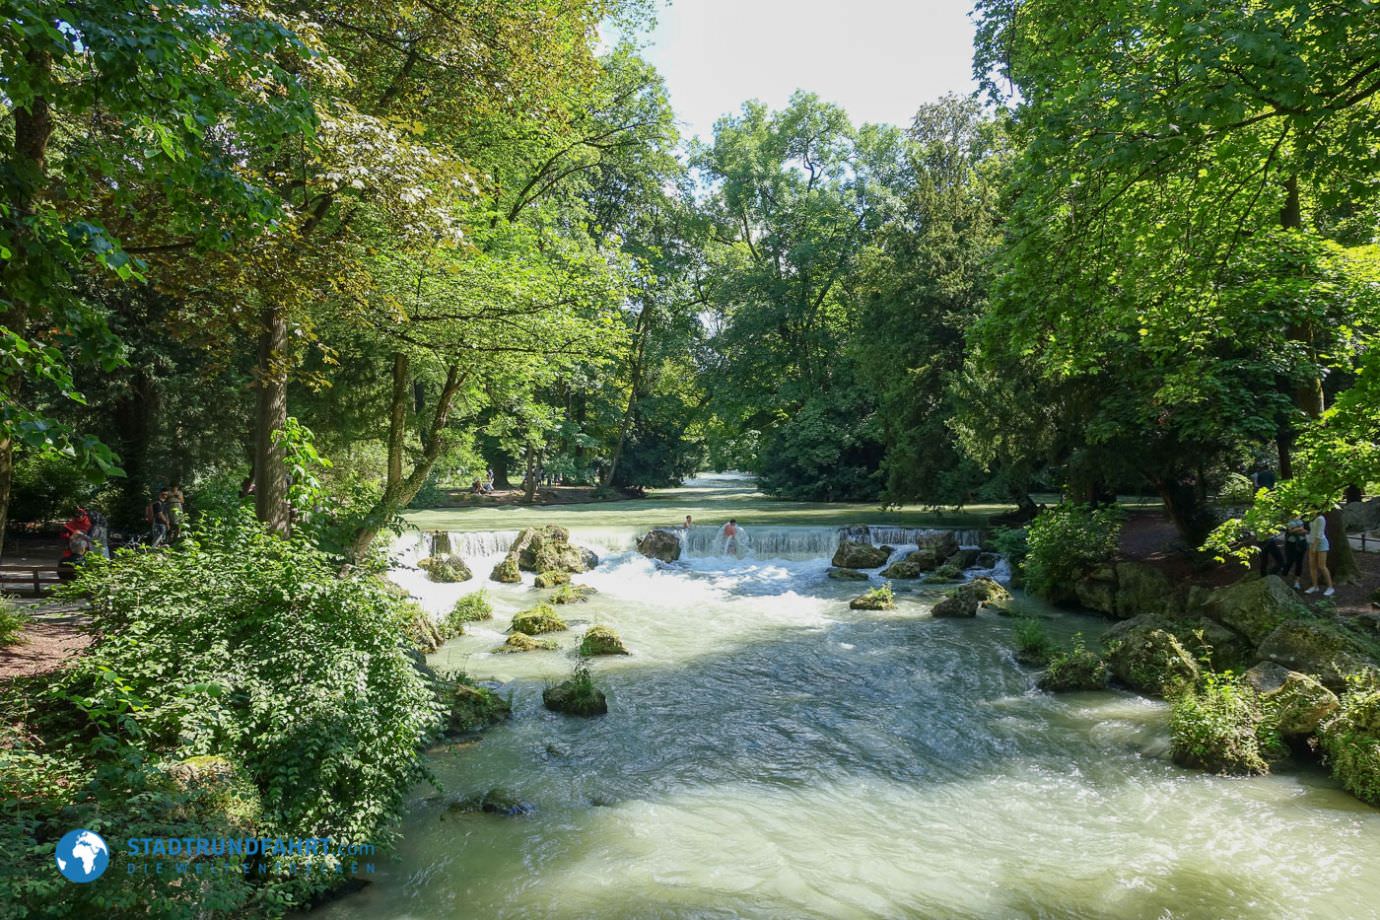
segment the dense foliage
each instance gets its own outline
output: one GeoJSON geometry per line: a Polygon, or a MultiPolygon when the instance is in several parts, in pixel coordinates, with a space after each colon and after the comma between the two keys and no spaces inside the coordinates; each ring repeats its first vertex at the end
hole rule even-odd
{"type": "MultiPolygon", "coordinates": [[[[252,518],[237,518],[207,526],[169,551],[123,554],[85,564],[73,591],[90,596],[97,642],[33,700],[27,723],[42,730],[41,743],[20,739],[3,754],[13,782],[40,783],[33,773],[63,762],[64,782],[29,790],[6,816],[6,834],[20,836],[33,858],[51,859],[54,827],[69,823],[64,809],[74,809],[123,840],[144,825],[177,829],[201,820],[194,837],[235,818],[247,830],[266,835],[330,837],[346,843],[385,843],[406,791],[424,774],[419,751],[439,729],[443,708],[429,677],[418,670],[403,643],[410,606],[373,574],[339,575],[339,557],[323,553],[302,537],[286,540],[267,534],[252,518]],[[210,803],[188,814],[185,799],[201,793],[174,782],[181,765],[199,757],[222,758],[243,781],[247,805],[229,818],[210,803]]],[[[137,904],[151,893],[150,880],[126,874],[123,853],[112,853],[115,884],[52,891],[52,911],[68,910],[77,896],[87,908],[137,904]]],[[[207,905],[224,911],[273,898],[300,898],[331,880],[319,874],[314,881],[275,881],[267,892],[229,882],[207,905]]],[[[156,897],[172,899],[167,914],[190,913],[202,894],[169,889],[156,897]]]]}
{"type": "Polygon", "coordinates": [[[1074,582],[1095,566],[1112,558],[1117,549],[1124,514],[1117,508],[1101,508],[1065,503],[1039,514],[1026,529],[1026,554],[1022,563],[1026,586],[1035,593],[1056,600],[1068,597],[1074,582]]]}

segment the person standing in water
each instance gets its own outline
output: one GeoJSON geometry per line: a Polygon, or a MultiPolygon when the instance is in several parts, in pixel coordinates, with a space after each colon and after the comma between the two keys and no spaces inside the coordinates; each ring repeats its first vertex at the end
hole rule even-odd
{"type": "Polygon", "coordinates": [[[729,552],[736,556],[739,552],[739,542],[738,538],[740,531],[735,519],[730,519],[724,526],[721,531],[721,535],[724,540],[724,548],[726,553],[729,552]]]}
{"type": "Polygon", "coordinates": [[[1327,566],[1327,557],[1330,547],[1326,532],[1326,517],[1320,510],[1310,522],[1308,540],[1308,554],[1309,568],[1312,585],[1304,593],[1312,594],[1319,591],[1319,575],[1326,586],[1326,590],[1322,592],[1325,597],[1332,596],[1335,592],[1330,572],[1327,566]]]}
{"type": "Polygon", "coordinates": [[[692,528],[692,517],[689,513],[685,517],[684,523],[682,529],[688,533],[692,528]]]}

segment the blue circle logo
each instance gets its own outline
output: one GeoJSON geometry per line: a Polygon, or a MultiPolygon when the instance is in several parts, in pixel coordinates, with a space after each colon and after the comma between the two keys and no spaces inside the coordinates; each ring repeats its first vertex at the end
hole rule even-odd
{"type": "Polygon", "coordinates": [[[84,829],[76,829],[65,834],[58,843],[55,854],[56,864],[61,874],[70,881],[77,883],[89,883],[99,878],[107,869],[110,856],[106,843],[98,833],[84,829]]]}

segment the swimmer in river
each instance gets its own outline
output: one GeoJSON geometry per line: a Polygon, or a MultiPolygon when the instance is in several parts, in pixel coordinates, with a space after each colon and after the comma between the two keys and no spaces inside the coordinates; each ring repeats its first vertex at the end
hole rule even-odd
{"type": "Polygon", "coordinates": [[[683,525],[683,529],[688,532],[692,529],[692,515],[687,514],[683,525]]]}
{"type": "Polygon", "coordinates": [[[740,531],[736,523],[736,519],[731,519],[724,526],[721,531],[721,535],[724,539],[724,544],[725,552],[732,552],[734,556],[738,555],[739,547],[738,535],[740,531]]]}

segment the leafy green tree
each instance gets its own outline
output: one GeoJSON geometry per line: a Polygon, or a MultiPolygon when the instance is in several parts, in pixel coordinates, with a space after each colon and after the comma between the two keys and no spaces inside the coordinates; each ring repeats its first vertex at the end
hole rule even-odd
{"type": "Polygon", "coordinates": [[[893,198],[889,186],[898,171],[900,136],[893,128],[853,128],[843,110],[800,92],[782,112],[770,113],[762,103],[748,102],[740,114],[717,123],[713,144],[697,152],[694,163],[713,190],[704,205],[711,226],[705,298],[713,315],[713,358],[705,369],[712,409],[729,433],[758,439],[752,464],[770,490],[793,496],[830,499],[873,497],[877,494],[881,444],[873,397],[858,381],[856,364],[845,347],[857,327],[856,281],[860,254],[884,218],[893,198]]]}

